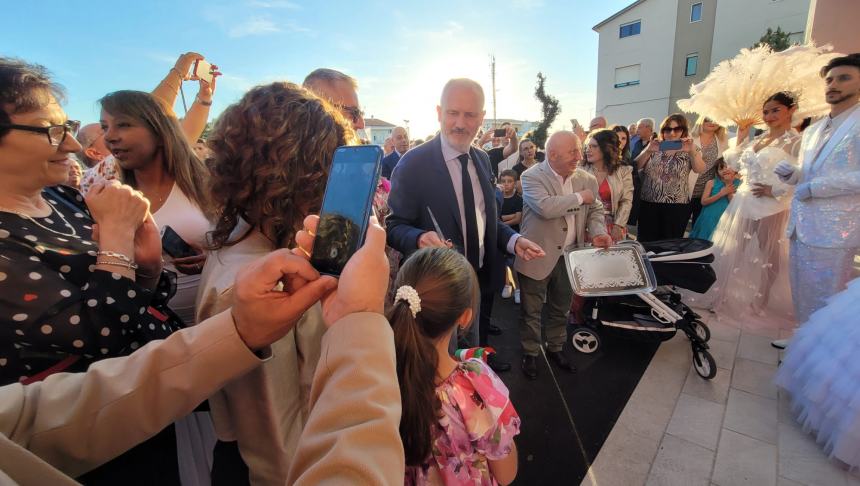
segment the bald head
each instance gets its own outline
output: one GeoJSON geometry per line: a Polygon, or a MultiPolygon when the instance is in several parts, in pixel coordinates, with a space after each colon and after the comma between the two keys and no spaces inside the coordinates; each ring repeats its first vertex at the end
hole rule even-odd
{"type": "Polygon", "coordinates": [[[607,122],[606,118],[602,116],[599,116],[592,119],[590,123],[589,131],[593,131],[598,129],[602,129],[607,127],[607,122]]]}
{"type": "Polygon", "coordinates": [[[571,131],[560,131],[552,134],[546,143],[546,160],[555,172],[565,178],[571,175],[576,169],[579,161],[582,160],[582,144],[578,137],[571,131]]]}
{"type": "Polygon", "coordinates": [[[110,153],[105,144],[103,136],[104,132],[99,123],[91,123],[80,128],[75,137],[82,147],[81,151],[77,154],[79,159],[88,167],[92,167],[106,157],[110,153]]]}
{"type": "Polygon", "coordinates": [[[484,95],[483,90],[477,82],[469,79],[461,78],[448,81],[443,89],[437,113],[441,129],[441,136],[446,143],[460,152],[466,153],[483,122],[484,114],[484,95]]]}
{"type": "Polygon", "coordinates": [[[393,130],[391,136],[394,146],[395,150],[401,155],[405,153],[409,148],[409,139],[408,134],[405,128],[397,126],[393,130]]]}

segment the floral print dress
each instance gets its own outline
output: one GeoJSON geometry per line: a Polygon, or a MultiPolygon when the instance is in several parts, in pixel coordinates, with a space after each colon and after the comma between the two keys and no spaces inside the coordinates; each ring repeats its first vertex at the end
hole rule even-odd
{"type": "Polygon", "coordinates": [[[489,460],[501,460],[511,452],[515,436],[519,434],[521,421],[510,400],[508,389],[486,363],[479,359],[473,358],[459,363],[457,367],[435,390],[440,400],[442,415],[433,431],[432,457],[425,465],[406,468],[405,485],[420,485],[431,484],[433,476],[440,478],[445,485],[472,485],[489,486],[498,484],[489,469],[489,460]]]}

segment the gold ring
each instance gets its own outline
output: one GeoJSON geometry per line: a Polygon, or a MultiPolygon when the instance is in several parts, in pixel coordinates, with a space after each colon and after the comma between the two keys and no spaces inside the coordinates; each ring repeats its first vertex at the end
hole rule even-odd
{"type": "Polygon", "coordinates": [[[311,258],[311,254],[300,245],[297,245],[297,248],[301,251],[309,258],[311,258]]]}
{"type": "Polygon", "coordinates": [[[316,235],[313,231],[308,229],[309,230],[306,230],[308,234],[312,237],[315,237],[316,235]]]}

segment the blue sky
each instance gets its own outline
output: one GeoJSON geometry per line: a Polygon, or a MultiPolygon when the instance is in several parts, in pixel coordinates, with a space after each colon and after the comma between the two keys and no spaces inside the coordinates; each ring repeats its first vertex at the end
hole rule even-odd
{"type": "MultiPolygon", "coordinates": [[[[540,104],[532,97],[538,70],[548,75],[547,90],[560,99],[562,108],[557,128],[577,117],[584,124],[594,111],[598,36],[590,27],[629,4],[633,0],[533,0],[385,2],[379,0],[314,2],[298,0],[186,1],[59,1],[27,2],[17,0],[4,4],[5,27],[0,31],[0,55],[14,56],[45,65],[68,90],[67,113],[85,123],[98,120],[97,98],[117,89],[151,90],[165,75],[181,52],[192,50],[203,54],[222,69],[212,113],[217,114],[253,85],[281,79],[299,83],[315,67],[333,67],[358,78],[360,99],[367,114],[399,125],[408,118],[412,136],[422,137],[436,130],[435,106],[444,81],[452,77],[467,76],[482,82],[488,97],[487,116],[491,118],[489,54],[496,55],[498,117],[534,120],[540,116],[540,104]]],[[[184,83],[189,104],[197,89],[196,83],[184,83]]]]}

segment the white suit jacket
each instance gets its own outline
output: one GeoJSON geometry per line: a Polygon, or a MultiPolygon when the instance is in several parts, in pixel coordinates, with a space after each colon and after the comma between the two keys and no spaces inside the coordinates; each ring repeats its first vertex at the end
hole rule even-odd
{"type": "Polygon", "coordinates": [[[828,142],[821,147],[822,133],[827,122],[827,116],[804,131],[800,152],[801,173],[797,184],[809,184],[811,198],[799,199],[802,193],[796,192],[791,207],[790,217],[787,227],[787,235],[811,246],[830,248],[860,248],[860,107],[856,107],[853,112],[832,134],[828,142]]]}

